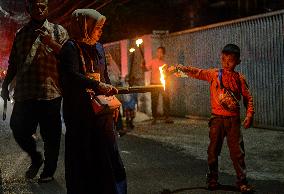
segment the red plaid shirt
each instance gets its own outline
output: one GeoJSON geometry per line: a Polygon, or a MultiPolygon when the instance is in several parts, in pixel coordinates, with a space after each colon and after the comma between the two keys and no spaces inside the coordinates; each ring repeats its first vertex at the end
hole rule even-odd
{"type": "MultiPolygon", "coordinates": [[[[61,91],[59,85],[59,79],[56,55],[52,49],[40,42],[35,54],[34,58],[30,64],[24,64],[27,56],[34,47],[32,46],[36,39],[38,35],[33,26],[31,22],[30,22],[16,33],[16,35],[10,55],[9,62],[8,73],[16,70],[16,85],[15,89],[14,96],[15,101],[23,101],[31,99],[42,100],[50,100],[61,96],[61,91]],[[29,67],[22,67],[26,65],[29,67]]],[[[43,25],[42,29],[50,34],[55,41],[62,45],[68,38],[67,32],[62,26],[58,25],[58,32],[56,36],[56,27],[51,23],[46,20],[43,25]]]]}

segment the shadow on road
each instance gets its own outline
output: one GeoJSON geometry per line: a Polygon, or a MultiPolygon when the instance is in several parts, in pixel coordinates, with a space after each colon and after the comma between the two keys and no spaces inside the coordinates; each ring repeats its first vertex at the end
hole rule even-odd
{"type": "MultiPolygon", "coordinates": [[[[172,191],[168,189],[165,189],[159,193],[162,194],[173,194],[186,191],[201,190],[208,190],[207,187],[193,187],[189,188],[183,188],[177,189],[172,191]]],[[[237,192],[238,190],[235,186],[229,185],[222,185],[215,191],[232,191],[237,192]]]]}
{"type": "Polygon", "coordinates": [[[37,182],[30,182],[29,184],[30,190],[32,193],[49,194],[65,194],[66,192],[65,188],[61,187],[63,186],[55,180],[49,183],[38,184],[37,182]]]}

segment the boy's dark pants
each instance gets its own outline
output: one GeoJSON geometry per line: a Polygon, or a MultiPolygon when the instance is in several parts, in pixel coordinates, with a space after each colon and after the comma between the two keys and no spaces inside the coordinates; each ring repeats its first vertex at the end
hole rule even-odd
{"type": "Polygon", "coordinates": [[[20,102],[16,102],[13,109],[10,122],[10,126],[13,132],[14,137],[16,141],[23,150],[28,153],[31,158],[32,162],[38,162],[39,154],[36,147],[36,142],[32,136],[36,131],[38,124],[40,125],[40,132],[43,139],[44,145],[44,155],[45,157],[43,174],[46,176],[53,176],[57,166],[57,162],[59,153],[61,134],[61,117],[60,113],[61,103],[61,98],[57,98],[52,100],[31,100],[20,102]]]}
{"type": "Polygon", "coordinates": [[[228,145],[232,162],[237,175],[237,184],[247,184],[246,177],[246,167],[244,159],[245,157],[244,144],[242,134],[240,128],[240,124],[241,124],[239,116],[234,116],[230,117],[224,116],[213,115],[210,120],[209,123],[210,130],[209,135],[210,139],[210,143],[208,147],[208,165],[209,169],[208,178],[208,182],[217,182],[218,178],[218,156],[220,155],[223,142],[225,137],[227,138],[227,145],[228,145]]]}

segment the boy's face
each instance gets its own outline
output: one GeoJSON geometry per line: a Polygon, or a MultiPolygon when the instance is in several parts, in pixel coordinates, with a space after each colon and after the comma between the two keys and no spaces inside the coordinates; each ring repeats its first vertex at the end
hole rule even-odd
{"type": "Polygon", "coordinates": [[[158,59],[163,59],[165,54],[164,53],[162,49],[157,49],[156,56],[158,59]]]}
{"type": "Polygon", "coordinates": [[[230,71],[233,71],[238,64],[240,63],[240,59],[234,54],[232,54],[222,53],[221,56],[221,61],[223,69],[230,71]]]}
{"type": "Polygon", "coordinates": [[[48,15],[48,6],[46,1],[44,0],[33,0],[35,1],[30,1],[29,4],[29,10],[31,18],[38,21],[41,21],[46,19],[48,15]]]}

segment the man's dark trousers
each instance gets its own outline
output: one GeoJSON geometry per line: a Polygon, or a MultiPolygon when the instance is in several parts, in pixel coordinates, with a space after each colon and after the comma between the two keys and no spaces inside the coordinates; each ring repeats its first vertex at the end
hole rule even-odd
{"type": "Polygon", "coordinates": [[[151,92],[151,101],[152,111],[152,115],[155,119],[156,118],[158,117],[157,110],[159,99],[159,94],[162,94],[163,102],[163,108],[164,116],[167,118],[169,116],[170,106],[170,101],[168,92],[166,91],[158,92],[160,91],[153,91],[155,92],[151,92]]]}
{"type": "Polygon", "coordinates": [[[39,152],[37,151],[35,139],[31,136],[36,132],[36,130],[39,123],[40,128],[40,133],[42,137],[44,144],[44,158],[45,156],[43,174],[46,176],[53,176],[57,167],[57,164],[59,152],[61,135],[61,130],[62,128],[60,111],[61,105],[61,97],[51,100],[29,100],[21,102],[15,102],[10,122],[10,126],[13,132],[14,137],[16,141],[23,150],[28,153],[31,158],[32,162],[37,162],[36,159],[38,159],[39,152]]]}

